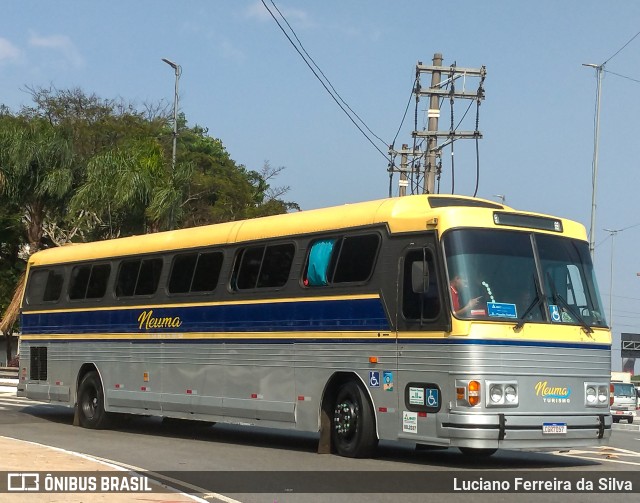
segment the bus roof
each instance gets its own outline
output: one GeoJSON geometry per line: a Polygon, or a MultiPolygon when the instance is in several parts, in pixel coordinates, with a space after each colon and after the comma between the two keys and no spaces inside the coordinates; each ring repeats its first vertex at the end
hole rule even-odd
{"type": "MultiPolygon", "coordinates": [[[[391,233],[414,232],[429,229],[437,229],[441,232],[452,227],[495,227],[494,211],[513,213],[513,209],[492,201],[464,196],[424,195],[413,195],[403,197],[391,198],[238,221],[128,237],[89,243],[72,244],[40,251],[30,257],[30,265],[35,266],[91,260],[146,253],[255,241],[263,239],[317,233],[386,223],[391,233]]],[[[583,225],[562,218],[563,234],[586,241],[586,232],[583,225]]],[[[521,214],[545,217],[545,215],[526,212],[521,214]]]]}

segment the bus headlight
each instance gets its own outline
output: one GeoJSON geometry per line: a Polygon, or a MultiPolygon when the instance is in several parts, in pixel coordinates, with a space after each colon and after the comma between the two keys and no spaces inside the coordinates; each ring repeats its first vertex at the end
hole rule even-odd
{"type": "Polygon", "coordinates": [[[509,404],[513,404],[517,403],[518,399],[518,396],[516,386],[512,385],[507,385],[505,388],[505,398],[507,403],[509,404]]]}
{"type": "Polygon", "coordinates": [[[586,407],[593,407],[604,408],[609,405],[609,387],[608,383],[585,383],[584,388],[584,402],[586,407]]]}
{"type": "Polygon", "coordinates": [[[490,391],[490,398],[491,402],[495,404],[501,404],[504,398],[504,391],[502,386],[497,384],[495,384],[491,386],[490,391]]]}
{"type": "Polygon", "coordinates": [[[602,386],[598,386],[598,401],[600,405],[605,405],[608,401],[608,393],[607,386],[605,385],[600,385],[602,386]]]}
{"type": "Polygon", "coordinates": [[[518,406],[518,386],[517,382],[490,381],[486,383],[487,392],[486,401],[486,407],[514,407],[518,406]]]}

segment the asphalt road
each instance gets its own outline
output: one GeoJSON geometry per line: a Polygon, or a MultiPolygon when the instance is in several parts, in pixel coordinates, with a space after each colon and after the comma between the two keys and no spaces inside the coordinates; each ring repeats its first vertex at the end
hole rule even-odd
{"type": "Polygon", "coordinates": [[[489,459],[471,459],[460,454],[457,449],[419,450],[394,443],[381,442],[375,458],[358,460],[316,454],[317,437],[313,435],[258,428],[224,425],[200,428],[191,425],[165,426],[156,418],[141,417],[121,422],[113,430],[93,431],[72,426],[72,410],[62,407],[28,402],[6,393],[0,393],[0,435],[57,447],[108,460],[119,465],[161,473],[163,477],[170,476],[210,501],[287,503],[308,502],[421,502],[432,501],[493,503],[515,501],[519,503],[569,501],[592,502],[640,501],[639,494],[553,493],[531,494],[483,493],[470,489],[448,494],[406,493],[421,476],[432,484],[453,476],[475,480],[497,478],[512,481],[513,471],[524,471],[535,478],[555,478],[559,480],[586,476],[589,480],[603,477],[608,483],[625,471],[635,472],[632,478],[640,487],[640,432],[637,425],[616,425],[609,447],[548,453],[501,450],[489,459]],[[223,482],[243,481],[254,491],[249,493],[214,491],[207,485],[207,474],[226,472],[223,482]],[[330,492],[350,480],[365,492],[352,494],[330,492]],[[321,492],[300,493],[300,480],[312,487],[319,487],[321,492]],[[256,477],[255,471],[266,472],[271,481],[256,477]],[[369,488],[383,485],[383,493],[369,488]]]}

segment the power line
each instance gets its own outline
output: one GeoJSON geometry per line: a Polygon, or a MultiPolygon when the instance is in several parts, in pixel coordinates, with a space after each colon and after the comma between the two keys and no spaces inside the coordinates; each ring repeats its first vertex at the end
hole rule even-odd
{"type": "Polygon", "coordinates": [[[617,51],[615,53],[602,63],[601,67],[602,66],[606,65],[609,61],[615,57],[633,41],[639,34],[640,36],[640,31],[637,33],[626,43],[617,51]]]}
{"type": "Polygon", "coordinates": [[[405,120],[412,100],[415,86],[418,78],[414,78],[414,81],[412,85],[412,89],[404,112],[403,117],[397,131],[391,144],[391,145],[395,145],[395,142],[400,132],[405,120]]]}
{"type": "Polygon", "coordinates": [[[637,83],[640,83],[640,80],[629,77],[615,72],[610,71],[605,69],[604,72],[607,73],[626,79],[637,83]]]}
{"type": "Polygon", "coordinates": [[[313,65],[320,73],[335,94],[340,100],[371,134],[384,144],[386,145],[386,142],[372,131],[367,125],[359,116],[348,104],[337,91],[328,78],[312,57],[307,51],[293,28],[279,9],[275,4],[273,0],[271,0],[271,3],[292,33],[305,55],[309,58],[313,65]]]}
{"type": "Polygon", "coordinates": [[[345,109],[345,105],[371,134],[387,146],[386,142],[376,135],[371,130],[364,122],[348,105],[335,90],[333,86],[307,52],[292,28],[275,4],[273,0],[271,2],[278,13],[287,25],[298,42],[300,47],[295,43],[273,13],[264,0],[260,0],[282,32],[312,72],[316,78],[323,86],[328,93],[349,119],[378,152],[386,159],[389,158],[373,141],[354,119],[349,112],[345,109]],[[317,69],[323,76],[325,80],[320,77],[314,68],[309,62],[309,59],[317,69]],[[344,102],[344,107],[340,102],[344,102]],[[333,91],[329,89],[329,85],[333,91]]]}

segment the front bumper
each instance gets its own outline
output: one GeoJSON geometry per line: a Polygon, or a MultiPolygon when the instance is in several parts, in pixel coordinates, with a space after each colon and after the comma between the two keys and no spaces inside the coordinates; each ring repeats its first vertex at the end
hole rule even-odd
{"type": "Polygon", "coordinates": [[[443,417],[438,426],[438,436],[450,438],[450,445],[459,447],[532,449],[537,448],[551,449],[606,444],[611,434],[612,417],[608,412],[600,414],[566,415],[520,415],[498,414],[462,414],[451,413],[443,417]],[[543,433],[543,424],[551,424],[566,425],[566,433],[543,433]]]}

